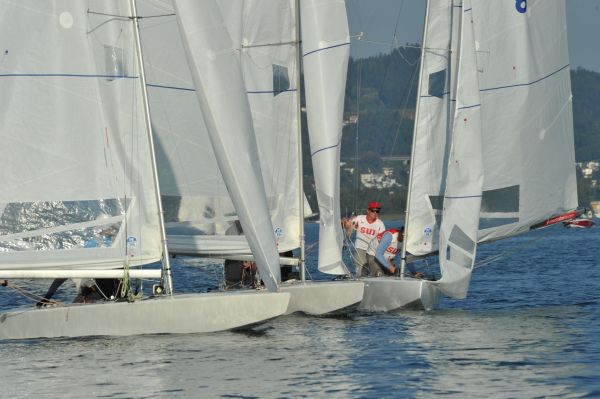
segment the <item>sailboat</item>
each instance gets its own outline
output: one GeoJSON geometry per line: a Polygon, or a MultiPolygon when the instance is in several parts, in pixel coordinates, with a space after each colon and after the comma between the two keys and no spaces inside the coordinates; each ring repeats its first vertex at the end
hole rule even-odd
{"type": "MultiPolygon", "coordinates": [[[[221,118],[244,121],[235,130],[243,133],[226,146],[232,161],[251,156],[253,165],[262,176],[262,184],[244,188],[242,196],[253,216],[267,227],[261,237],[265,249],[267,241],[272,241],[271,253],[284,253],[298,249],[299,258],[284,256],[271,260],[268,273],[276,277],[277,290],[291,293],[291,299],[286,313],[302,312],[313,315],[331,314],[356,305],[362,300],[363,283],[354,281],[309,282],[304,279],[304,235],[303,228],[305,201],[302,184],[300,136],[299,13],[304,13],[303,26],[310,27],[313,37],[303,37],[306,82],[320,80],[330,85],[324,96],[334,96],[332,100],[307,93],[308,113],[322,100],[331,114],[315,123],[326,127],[324,132],[338,140],[340,135],[349,38],[343,1],[327,2],[310,0],[299,3],[288,1],[217,1],[211,18],[221,21],[230,36],[243,71],[246,95],[235,100],[247,102],[250,117],[245,107],[235,108],[230,106],[234,93],[223,95],[221,118]],[[280,284],[279,264],[300,267],[301,273],[297,281],[280,284]],[[256,149],[246,153],[237,145],[250,137],[256,137],[256,149]],[[323,32],[326,14],[340,23],[336,30],[323,32]],[[269,218],[257,218],[254,208],[268,207],[269,218]],[[306,65],[309,57],[317,64],[306,65]],[[307,55],[308,42],[313,46],[307,55]],[[323,79],[323,74],[334,78],[323,79]]],[[[170,251],[174,254],[238,260],[257,260],[250,248],[246,229],[238,225],[241,215],[222,173],[222,166],[215,157],[205,112],[199,112],[202,102],[196,98],[193,81],[196,74],[201,78],[204,74],[175,61],[186,55],[185,44],[180,40],[173,2],[145,0],[141,3],[143,15],[154,17],[142,20],[142,41],[145,48],[150,102],[157,145],[161,191],[166,211],[166,225],[170,251]]],[[[321,248],[330,248],[341,257],[341,241],[329,240],[321,248]]],[[[327,270],[343,275],[348,272],[328,262],[327,270]]],[[[188,55],[201,58],[207,56],[192,45],[188,55]]],[[[323,175],[337,170],[339,162],[322,169],[323,175]]],[[[336,213],[329,205],[321,215],[336,213]]],[[[329,151],[339,153],[339,145],[329,151]]]]}
{"type": "MultiPolygon", "coordinates": [[[[88,304],[58,304],[43,308],[26,307],[0,314],[0,339],[14,339],[47,337],[211,332],[246,327],[264,322],[285,313],[290,294],[262,291],[174,295],[165,232],[146,88],[142,47],[140,41],[136,1],[65,1],[57,3],[19,0],[2,2],[2,34],[5,44],[0,81],[2,90],[0,131],[4,142],[1,151],[2,172],[0,194],[3,211],[0,220],[0,278],[115,278],[119,279],[158,278],[162,281],[151,297],[132,301],[105,301],[88,304]],[[163,260],[161,269],[144,266],[163,260]]],[[[229,90],[242,90],[240,68],[236,58],[221,54],[218,58],[229,65],[213,84],[215,89],[222,87],[226,75],[229,90]]],[[[239,177],[234,169],[231,175],[260,185],[260,176],[250,173],[239,177]]],[[[242,218],[241,222],[250,236],[254,236],[252,222],[242,218]]],[[[213,34],[211,44],[216,47],[220,36],[213,34]]],[[[242,160],[243,167],[251,167],[249,160],[242,160]]],[[[252,249],[260,254],[260,242],[252,249]]],[[[265,283],[270,284],[269,275],[264,272],[265,283]]],[[[188,25],[180,22],[183,33],[188,25]]]]}
{"type": "Polygon", "coordinates": [[[576,217],[577,200],[569,61],[564,1],[534,1],[430,0],[427,5],[413,142],[402,269],[408,255],[423,257],[438,254],[441,278],[436,281],[408,278],[367,278],[362,309],[383,311],[412,306],[427,309],[435,309],[442,295],[460,299],[466,297],[476,256],[477,245],[515,235],[576,217]]]}

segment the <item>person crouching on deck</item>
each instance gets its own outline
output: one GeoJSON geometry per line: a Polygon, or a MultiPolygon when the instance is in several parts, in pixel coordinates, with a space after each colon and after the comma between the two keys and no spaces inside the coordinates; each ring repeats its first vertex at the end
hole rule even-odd
{"type": "MultiPolygon", "coordinates": [[[[371,242],[367,251],[367,261],[371,277],[377,277],[385,275],[399,275],[400,269],[399,265],[401,260],[401,251],[404,234],[404,227],[401,227],[399,230],[391,228],[377,235],[371,242]]],[[[407,267],[413,277],[418,278],[424,277],[422,273],[415,270],[413,265],[407,263],[407,267]]]]}

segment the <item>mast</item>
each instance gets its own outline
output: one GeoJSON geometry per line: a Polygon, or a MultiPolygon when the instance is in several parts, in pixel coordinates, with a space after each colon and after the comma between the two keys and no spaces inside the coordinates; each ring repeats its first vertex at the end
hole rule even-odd
{"type": "MultiPolygon", "coordinates": [[[[429,18],[430,6],[430,1],[427,1],[425,16],[422,39],[420,69],[419,74],[417,94],[417,100],[415,114],[415,123],[413,129],[413,135],[411,153],[408,192],[407,190],[407,201],[406,205],[404,229],[406,235],[408,232],[409,213],[411,198],[411,192],[413,181],[415,146],[415,141],[418,124],[418,118],[420,106],[419,94],[422,83],[423,72],[424,68],[425,47],[427,36],[427,26],[429,18]]],[[[406,265],[406,257],[407,237],[404,236],[401,254],[401,267],[400,274],[401,278],[404,278],[404,273],[406,265]]]]}
{"type": "Polygon", "coordinates": [[[304,203],[303,180],[302,135],[301,110],[301,48],[300,5],[300,0],[295,0],[296,8],[296,55],[296,79],[297,113],[298,161],[298,186],[299,216],[300,252],[298,262],[300,273],[300,277],[301,281],[305,281],[305,245],[304,222],[304,203]]]}
{"type": "Polygon", "coordinates": [[[154,147],[147,90],[141,42],[137,12],[136,0],[130,0],[130,5],[136,41],[136,47],[138,62],[140,70],[140,81],[142,92],[145,121],[149,147],[152,164],[152,169],[155,197],[157,203],[159,224],[160,233],[163,253],[162,264],[163,273],[162,274],[161,283],[166,289],[168,294],[173,295],[173,289],[170,264],[163,214],[163,210],[160,193],[160,188],[157,169],[157,165],[154,147]]]}

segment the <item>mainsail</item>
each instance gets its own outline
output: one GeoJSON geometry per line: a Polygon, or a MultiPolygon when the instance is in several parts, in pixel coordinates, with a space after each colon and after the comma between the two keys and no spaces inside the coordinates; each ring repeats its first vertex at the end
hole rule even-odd
{"type": "Polygon", "coordinates": [[[4,46],[1,64],[0,88],[3,94],[0,100],[0,133],[3,143],[0,149],[0,200],[3,210],[0,220],[0,269],[113,268],[156,262],[162,255],[159,224],[146,131],[132,23],[128,18],[110,17],[130,14],[128,2],[104,1],[62,1],[60,11],[48,1],[3,1],[0,10],[3,22],[1,28],[4,46]],[[36,26],[25,35],[20,28],[24,26],[36,26]]]}
{"type": "Polygon", "coordinates": [[[340,174],[339,169],[345,90],[350,43],[345,4],[344,0],[305,0],[300,2],[304,75],[306,91],[306,104],[311,154],[320,216],[318,269],[322,272],[333,274],[349,274],[342,260],[342,248],[343,236],[340,227],[340,174]]]}
{"type": "Polygon", "coordinates": [[[567,37],[565,1],[531,0],[517,3],[510,1],[495,2],[472,0],[474,32],[477,46],[483,139],[484,179],[479,241],[488,241],[529,230],[530,226],[556,215],[564,213],[577,207],[577,196],[574,150],[571,85],[567,37]]]}

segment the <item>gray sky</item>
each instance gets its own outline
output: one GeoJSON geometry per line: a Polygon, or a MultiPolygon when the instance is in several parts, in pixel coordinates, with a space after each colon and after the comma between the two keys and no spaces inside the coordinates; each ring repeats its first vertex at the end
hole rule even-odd
{"type": "MultiPolygon", "coordinates": [[[[425,5],[425,0],[346,0],[347,8],[350,24],[350,31],[352,35],[364,32],[364,39],[360,41],[352,40],[352,57],[364,57],[383,52],[389,52],[394,39],[395,30],[398,44],[421,42],[425,5]]],[[[567,0],[567,16],[571,64],[574,69],[579,66],[600,72],[600,0],[567,0]]]]}

